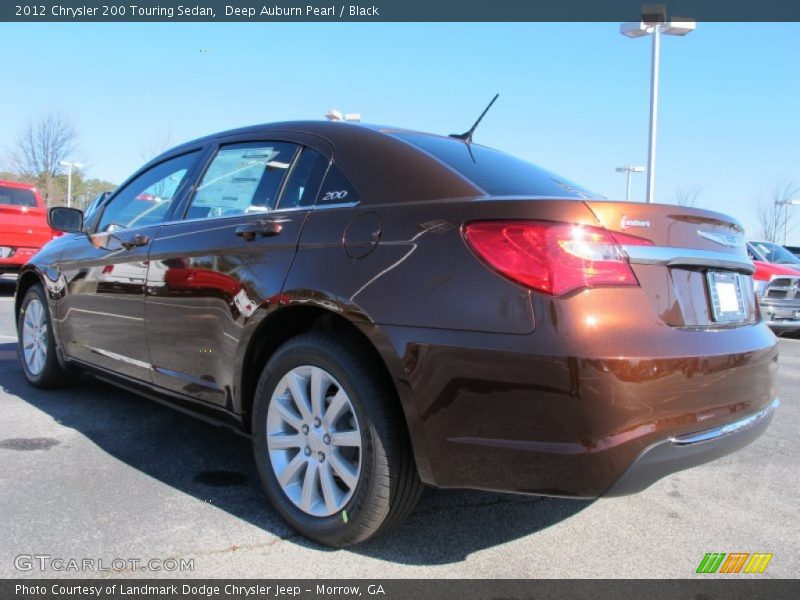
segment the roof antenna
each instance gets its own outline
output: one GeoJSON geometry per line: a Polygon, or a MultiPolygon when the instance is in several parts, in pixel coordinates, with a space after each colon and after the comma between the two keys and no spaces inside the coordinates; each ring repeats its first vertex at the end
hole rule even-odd
{"type": "Polygon", "coordinates": [[[466,132],[462,134],[450,134],[449,138],[450,137],[462,140],[469,144],[472,142],[472,137],[474,132],[481,121],[485,115],[492,106],[499,96],[499,93],[497,93],[470,129],[466,132]]]}

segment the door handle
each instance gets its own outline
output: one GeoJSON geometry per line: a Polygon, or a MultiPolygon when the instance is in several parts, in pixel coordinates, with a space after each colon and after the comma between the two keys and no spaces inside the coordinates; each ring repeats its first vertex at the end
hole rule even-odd
{"type": "Polygon", "coordinates": [[[130,250],[135,247],[139,247],[147,245],[149,242],[149,237],[145,235],[141,234],[137,234],[130,238],[124,239],[117,238],[120,243],[126,250],[130,250]]]}
{"type": "Polygon", "coordinates": [[[252,241],[256,236],[267,237],[275,236],[281,233],[283,226],[281,222],[273,220],[260,220],[249,223],[242,224],[236,228],[235,233],[237,236],[241,237],[247,241],[252,241]]]}

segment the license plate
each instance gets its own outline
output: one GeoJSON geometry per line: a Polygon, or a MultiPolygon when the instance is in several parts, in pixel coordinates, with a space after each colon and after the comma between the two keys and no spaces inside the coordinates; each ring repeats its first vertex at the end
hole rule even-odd
{"type": "Polygon", "coordinates": [[[720,322],[738,322],[746,320],[747,314],[745,307],[740,278],[736,273],[711,271],[707,275],[712,311],[714,320],[720,322]]]}
{"type": "Polygon", "coordinates": [[[12,256],[14,252],[14,248],[4,246],[0,246],[0,258],[8,258],[12,256]]]}

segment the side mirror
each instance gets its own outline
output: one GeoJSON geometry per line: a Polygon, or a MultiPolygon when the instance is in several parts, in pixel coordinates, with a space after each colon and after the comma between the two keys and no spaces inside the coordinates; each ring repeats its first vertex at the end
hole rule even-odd
{"type": "Polygon", "coordinates": [[[59,206],[50,208],[47,217],[48,225],[55,230],[67,233],[74,233],[81,232],[83,228],[83,215],[82,211],[78,209],[59,206]]]}

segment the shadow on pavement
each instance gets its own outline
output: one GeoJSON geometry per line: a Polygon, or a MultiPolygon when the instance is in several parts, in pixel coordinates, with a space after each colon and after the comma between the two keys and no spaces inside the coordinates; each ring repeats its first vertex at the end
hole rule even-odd
{"type": "MultiPolygon", "coordinates": [[[[146,474],[284,539],[317,550],[328,550],[294,533],[270,506],[261,488],[248,439],[88,377],[71,389],[44,392],[28,385],[18,367],[14,343],[0,344],[0,388],[50,415],[63,426],[75,429],[107,453],[146,474]]],[[[421,565],[460,562],[472,553],[532,534],[568,518],[588,506],[590,502],[464,491],[426,490],[417,509],[404,523],[387,535],[374,541],[342,552],[352,552],[399,563],[421,565]]]]}
{"type": "Polygon", "coordinates": [[[15,292],[17,279],[15,275],[0,275],[0,297],[13,297],[15,292]]]}

